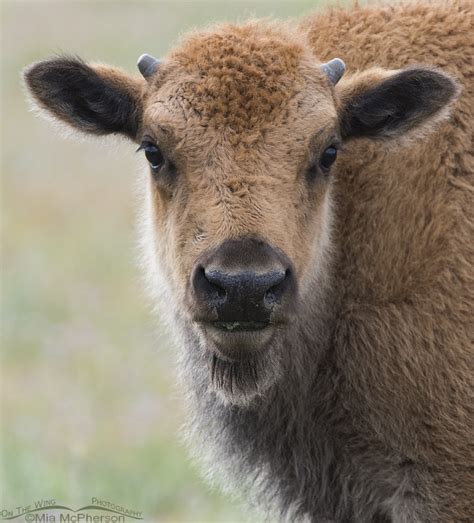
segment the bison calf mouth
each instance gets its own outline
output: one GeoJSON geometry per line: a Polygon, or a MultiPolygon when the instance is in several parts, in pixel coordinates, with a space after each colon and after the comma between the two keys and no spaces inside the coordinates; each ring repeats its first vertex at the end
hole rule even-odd
{"type": "Polygon", "coordinates": [[[214,327],[228,332],[245,331],[250,331],[261,330],[269,326],[270,322],[268,321],[264,322],[258,321],[238,321],[230,322],[216,321],[212,323],[214,327]]]}

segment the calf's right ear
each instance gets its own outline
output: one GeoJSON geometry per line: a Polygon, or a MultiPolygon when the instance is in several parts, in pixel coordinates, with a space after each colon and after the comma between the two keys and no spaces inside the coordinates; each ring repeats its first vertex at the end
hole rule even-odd
{"type": "Polygon", "coordinates": [[[135,140],[141,124],[145,87],[146,81],[142,78],[135,78],[116,68],[100,65],[89,65],[77,58],[59,57],[31,64],[24,72],[24,79],[27,87],[37,105],[55,118],[81,131],[98,135],[118,133],[135,140]]]}

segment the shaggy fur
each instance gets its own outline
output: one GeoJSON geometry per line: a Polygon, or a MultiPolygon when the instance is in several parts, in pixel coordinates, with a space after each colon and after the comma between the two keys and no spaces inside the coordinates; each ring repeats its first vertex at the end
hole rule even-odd
{"type": "Polygon", "coordinates": [[[473,395],[472,373],[474,274],[474,185],[471,124],[473,100],[471,2],[458,0],[326,10],[295,25],[255,21],[237,26],[227,24],[186,38],[149,79],[131,78],[118,70],[61,58],[35,64],[26,71],[26,81],[35,99],[54,116],[81,130],[97,134],[120,132],[140,142],[158,144],[165,160],[148,178],[142,234],[150,287],[175,335],[189,410],[188,440],[212,477],[281,519],[322,522],[474,522],[473,395]],[[242,364],[216,359],[207,335],[194,324],[191,312],[190,275],[198,259],[230,238],[263,237],[290,258],[298,283],[298,296],[287,323],[276,334],[267,351],[242,364]],[[319,66],[336,55],[346,61],[348,72],[334,88],[319,66]],[[332,172],[324,171],[319,162],[325,148],[343,145],[332,172]],[[102,84],[104,96],[96,97],[102,84]]]}

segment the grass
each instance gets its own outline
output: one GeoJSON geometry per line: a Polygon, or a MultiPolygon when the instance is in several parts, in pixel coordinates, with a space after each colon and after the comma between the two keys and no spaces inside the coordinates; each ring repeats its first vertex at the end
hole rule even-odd
{"type": "Polygon", "coordinates": [[[182,402],[175,385],[171,344],[162,329],[153,325],[141,292],[134,260],[134,200],[132,196],[136,166],[132,145],[122,144],[113,149],[86,142],[65,141],[46,124],[29,113],[20,84],[20,70],[29,63],[60,51],[121,65],[133,72],[136,59],[143,51],[162,56],[184,30],[220,19],[242,19],[249,15],[299,15],[314,8],[318,2],[300,1],[274,2],[2,2],[2,226],[1,397],[1,508],[13,508],[43,497],[74,507],[85,505],[94,496],[144,512],[147,521],[172,522],[225,522],[250,520],[234,503],[209,490],[192,466],[177,437],[183,419],[182,402]]]}

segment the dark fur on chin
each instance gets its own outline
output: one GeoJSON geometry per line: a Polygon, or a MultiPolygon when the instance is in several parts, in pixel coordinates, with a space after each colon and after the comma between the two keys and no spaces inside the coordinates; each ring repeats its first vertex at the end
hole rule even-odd
{"type": "MultiPolygon", "coordinates": [[[[278,380],[280,375],[279,368],[280,368],[278,355],[274,354],[268,357],[268,353],[261,357],[252,357],[233,361],[224,359],[211,352],[208,357],[208,362],[210,374],[210,381],[214,390],[216,391],[224,402],[232,404],[248,404],[252,399],[266,391],[274,382],[278,380]]],[[[278,352],[273,349],[273,353],[278,352]]]]}
{"type": "Polygon", "coordinates": [[[210,356],[211,366],[211,381],[215,389],[227,391],[232,395],[234,391],[247,391],[258,391],[258,365],[256,361],[249,360],[235,361],[227,361],[219,358],[214,354],[210,356]]]}

